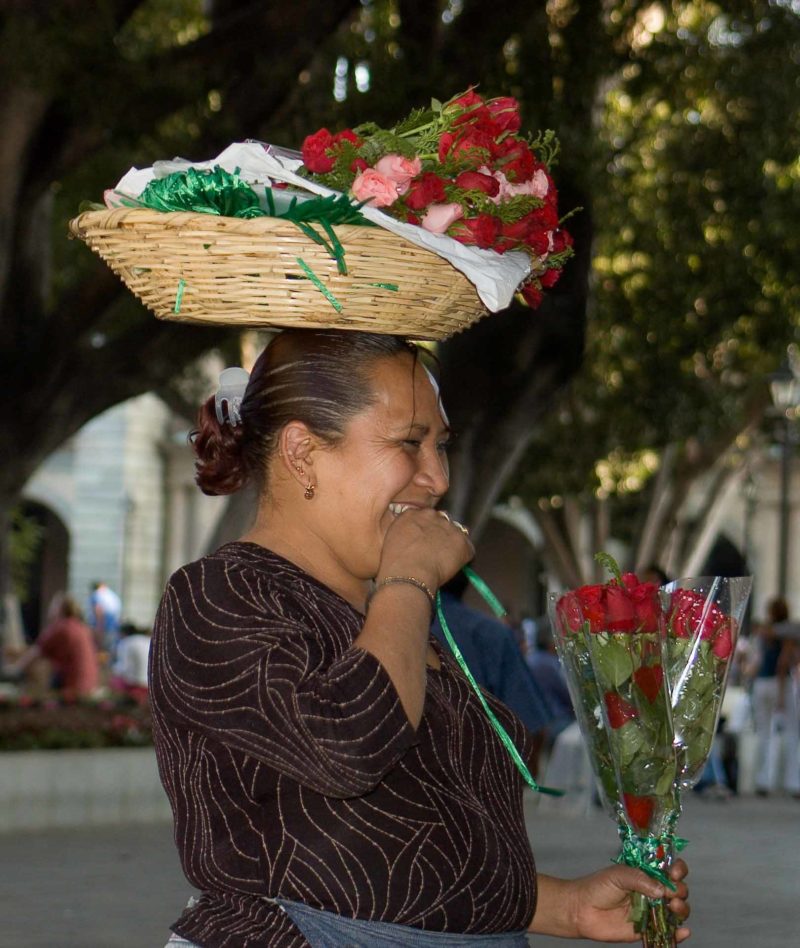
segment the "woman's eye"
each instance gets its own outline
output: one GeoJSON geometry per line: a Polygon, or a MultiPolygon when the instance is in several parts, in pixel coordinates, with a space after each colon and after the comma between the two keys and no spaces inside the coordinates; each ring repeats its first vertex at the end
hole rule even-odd
{"type": "Polygon", "coordinates": [[[440,453],[445,454],[448,452],[450,444],[448,440],[437,444],[437,451],[440,453]]]}
{"type": "Polygon", "coordinates": [[[413,439],[405,439],[403,442],[404,446],[410,447],[416,449],[418,449],[421,445],[421,441],[413,439]]]}

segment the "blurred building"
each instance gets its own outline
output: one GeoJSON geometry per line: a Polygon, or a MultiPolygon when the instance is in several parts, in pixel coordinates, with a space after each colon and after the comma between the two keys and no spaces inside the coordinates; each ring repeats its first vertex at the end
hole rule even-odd
{"type": "Polygon", "coordinates": [[[193,482],[193,459],[187,443],[189,424],[172,413],[156,396],[145,395],[119,405],[94,419],[49,458],[25,487],[23,512],[37,521],[43,532],[38,562],[32,572],[29,597],[21,606],[27,636],[36,636],[53,593],[66,589],[81,603],[86,602],[92,580],[105,580],[122,598],[124,619],[144,626],[151,623],[167,576],[180,564],[204,554],[227,500],[203,496],[193,482]]]}

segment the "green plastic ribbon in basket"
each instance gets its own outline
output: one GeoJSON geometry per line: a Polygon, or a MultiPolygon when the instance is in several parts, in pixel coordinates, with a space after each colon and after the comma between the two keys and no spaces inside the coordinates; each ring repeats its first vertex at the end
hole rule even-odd
{"type": "Polygon", "coordinates": [[[231,173],[219,166],[205,170],[191,168],[151,180],[136,200],[122,198],[123,203],[130,206],[142,206],[163,212],[178,211],[200,213],[243,219],[251,219],[266,216],[289,221],[295,224],[312,240],[322,246],[336,262],[339,273],[346,275],[345,251],[333,228],[345,224],[375,226],[360,214],[360,204],[354,204],[345,193],[323,197],[264,187],[264,207],[256,191],[235,172],[231,173]]]}

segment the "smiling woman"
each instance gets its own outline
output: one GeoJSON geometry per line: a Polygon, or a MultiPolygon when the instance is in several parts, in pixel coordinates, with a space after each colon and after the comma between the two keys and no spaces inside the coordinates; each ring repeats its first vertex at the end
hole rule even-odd
{"type": "MultiPolygon", "coordinates": [[[[286,330],[258,358],[250,378],[225,376],[220,392],[202,407],[194,439],[198,484],[206,493],[229,493],[254,480],[260,497],[252,526],[243,538],[176,572],[167,585],[152,636],[150,681],[155,743],[162,781],[172,804],[177,842],[186,876],[203,894],[173,926],[177,943],[208,947],[390,945],[525,946],[528,926],[565,935],[591,932],[601,918],[604,934],[629,935],[623,914],[629,888],[658,889],[644,875],[620,866],[575,884],[540,877],[539,887],[523,822],[521,778],[466,678],[429,635],[434,593],[474,556],[467,531],[436,508],[448,488],[447,447],[449,428],[436,385],[416,348],[400,338],[349,332],[286,330]]],[[[486,694],[489,705],[525,758],[533,751],[532,736],[509,710],[486,694]]]]}

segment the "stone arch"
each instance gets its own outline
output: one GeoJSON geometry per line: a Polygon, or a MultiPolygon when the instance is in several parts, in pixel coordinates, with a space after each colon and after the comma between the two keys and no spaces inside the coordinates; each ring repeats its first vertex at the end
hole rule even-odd
{"type": "Polygon", "coordinates": [[[48,606],[55,594],[68,589],[68,573],[70,542],[69,531],[64,521],[51,507],[32,499],[26,498],[21,501],[20,509],[24,516],[36,522],[43,534],[27,582],[27,588],[21,602],[22,618],[26,637],[31,640],[37,637],[45,620],[48,606]]]}

